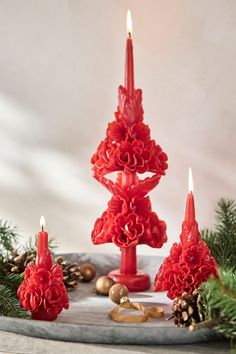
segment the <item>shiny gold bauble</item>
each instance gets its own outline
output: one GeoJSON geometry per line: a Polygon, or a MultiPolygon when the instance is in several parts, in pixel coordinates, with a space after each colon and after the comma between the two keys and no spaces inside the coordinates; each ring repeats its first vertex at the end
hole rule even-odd
{"type": "Polygon", "coordinates": [[[114,285],[110,288],[109,295],[110,300],[117,304],[120,304],[120,300],[124,297],[128,297],[129,290],[128,289],[125,285],[119,283],[114,285]]]}
{"type": "Polygon", "coordinates": [[[96,269],[94,265],[89,263],[84,263],[79,266],[79,269],[82,276],[82,281],[85,282],[89,282],[95,277],[96,273],[96,269]]]}
{"type": "Polygon", "coordinates": [[[107,276],[101,276],[101,277],[97,279],[96,284],[96,292],[100,295],[108,296],[110,288],[114,285],[114,281],[112,279],[107,276]]]}

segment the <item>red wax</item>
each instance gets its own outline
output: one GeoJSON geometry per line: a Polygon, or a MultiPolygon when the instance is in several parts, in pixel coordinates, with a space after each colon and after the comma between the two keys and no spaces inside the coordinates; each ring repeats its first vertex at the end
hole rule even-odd
{"type": "Polygon", "coordinates": [[[42,230],[38,235],[37,251],[36,264],[39,268],[44,268],[47,270],[51,270],[52,266],[52,260],[50,252],[48,246],[48,234],[46,231],[42,230]]]}
{"type": "MultiPolygon", "coordinates": [[[[132,247],[124,248],[121,248],[121,257],[120,272],[123,274],[136,274],[137,270],[136,261],[136,246],[132,247]]],[[[120,176],[119,175],[118,180],[122,186],[123,187],[129,187],[135,183],[136,179],[136,174],[122,172],[120,176]]]]}
{"type": "Polygon", "coordinates": [[[127,39],[126,46],[126,52],[125,71],[125,87],[127,90],[130,97],[133,95],[134,89],[134,73],[133,54],[133,50],[132,39],[130,35],[127,39]]]}
{"type": "MultiPolygon", "coordinates": [[[[150,289],[150,280],[149,275],[145,273],[140,270],[137,270],[136,246],[131,246],[129,247],[125,247],[121,248],[121,254],[120,269],[114,270],[109,273],[109,277],[113,279],[115,283],[121,283],[127,286],[130,291],[144,291],[150,289]]],[[[137,177],[135,173],[131,173],[119,172],[117,178],[117,183],[121,185],[123,188],[132,186],[136,183],[137,177]]]]}
{"type": "MultiPolygon", "coordinates": [[[[118,109],[115,115],[115,121],[109,124],[106,133],[106,137],[100,144],[91,161],[93,165],[94,177],[108,189],[113,195],[108,204],[107,210],[97,219],[92,232],[92,240],[94,244],[112,242],[121,249],[120,268],[109,273],[110,277],[117,283],[121,283],[127,286],[130,291],[143,291],[150,288],[150,278],[147,274],[137,269],[136,248],[137,244],[145,244],[155,248],[160,248],[167,239],[166,234],[166,225],[164,221],[159,219],[156,213],[152,211],[151,204],[147,193],[156,186],[167,168],[167,156],[151,137],[149,127],[143,123],[142,91],[134,88],[134,69],[133,46],[131,35],[129,32],[126,42],[125,69],[124,87],[119,86],[118,99],[118,109]],[[115,183],[106,175],[117,171],[117,179],[115,183]],[[143,178],[139,175],[150,171],[154,176],[143,178]]],[[[133,28],[128,13],[127,18],[127,27],[133,28]]]]}
{"type": "MultiPolygon", "coordinates": [[[[124,248],[121,248],[121,257],[120,272],[123,274],[136,274],[137,270],[136,261],[136,246],[132,247],[124,248]]],[[[128,187],[134,184],[136,180],[136,174],[121,172],[118,176],[117,182],[123,187],[128,187]]]]}
{"type": "Polygon", "coordinates": [[[17,294],[20,300],[20,304],[28,311],[30,311],[33,319],[51,321],[55,320],[63,308],[68,309],[69,305],[69,299],[63,281],[63,273],[61,267],[57,264],[52,267],[52,260],[50,251],[48,247],[48,234],[42,227],[42,231],[38,233],[37,252],[36,260],[35,264],[29,263],[26,268],[24,274],[24,280],[18,289],[17,294]]]}
{"type": "Polygon", "coordinates": [[[174,243],[171,249],[170,254],[163,262],[156,276],[154,284],[154,291],[168,291],[167,296],[171,299],[181,296],[184,291],[190,294],[203,282],[207,280],[211,276],[217,276],[217,264],[213,257],[210,256],[210,251],[206,243],[202,241],[195,217],[195,212],[194,197],[191,191],[187,196],[185,216],[185,220],[182,224],[182,230],[179,243],[174,243]]]}
{"type": "Polygon", "coordinates": [[[137,273],[136,254],[136,246],[132,247],[124,248],[121,248],[121,255],[120,272],[123,274],[135,274],[137,273]]]}
{"type": "Polygon", "coordinates": [[[195,221],[195,210],[194,197],[192,192],[190,192],[187,196],[186,206],[185,215],[185,221],[189,228],[194,225],[195,221]]]}

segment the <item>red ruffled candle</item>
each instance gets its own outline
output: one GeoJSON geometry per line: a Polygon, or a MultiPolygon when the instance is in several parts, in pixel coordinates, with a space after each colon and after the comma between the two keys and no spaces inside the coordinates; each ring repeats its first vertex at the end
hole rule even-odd
{"type": "Polygon", "coordinates": [[[38,234],[38,238],[36,262],[35,264],[29,264],[26,268],[24,274],[24,280],[18,289],[17,294],[20,300],[21,306],[27,310],[30,311],[33,319],[42,320],[49,320],[47,321],[55,320],[61,311],[69,308],[69,301],[66,289],[63,283],[63,275],[62,270],[59,265],[52,265],[52,260],[50,251],[48,248],[48,233],[44,229],[44,218],[41,216],[42,224],[42,231],[38,234]]]}
{"type": "Polygon", "coordinates": [[[134,84],[133,46],[131,34],[131,21],[130,12],[128,12],[127,21],[128,36],[126,41],[125,86],[120,86],[118,92],[118,108],[115,114],[115,120],[108,124],[105,138],[99,145],[91,160],[95,178],[101,183],[113,194],[106,210],[96,221],[92,233],[92,243],[97,244],[112,242],[121,249],[121,258],[120,269],[110,272],[109,276],[116,282],[120,282],[127,286],[130,291],[140,291],[150,289],[150,280],[148,275],[137,269],[136,245],[145,244],[155,248],[160,248],[167,240],[165,222],[159,219],[157,215],[152,209],[150,200],[147,194],[156,187],[167,168],[167,156],[159,145],[150,137],[150,129],[143,121],[142,93],[141,89],[135,89],[134,84]],[[115,182],[107,176],[117,171],[117,177],[115,182]],[[142,179],[141,175],[147,172],[152,176],[142,179]]]}
{"type": "MultiPolygon", "coordinates": [[[[170,255],[165,259],[156,276],[154,284],[154,291],[167,291],[167,296],[171,299],[181,296],[184,291],[190,294],[203,282],[207,280],[211,276],[217,276],[217,264],[214,258],[211,256],[210,251],[206,243],[201,240],[200,233],[198,229],[198,225],[195,219],[195,209],[194,198],[191,187],[187,199],[186,204],[185,219],[182,225],[182,230],[179,243],[174,243],[170,251],[170,255]]],[[[189,175],[190,184],[192,187],[191,169],[189,175]]]]}

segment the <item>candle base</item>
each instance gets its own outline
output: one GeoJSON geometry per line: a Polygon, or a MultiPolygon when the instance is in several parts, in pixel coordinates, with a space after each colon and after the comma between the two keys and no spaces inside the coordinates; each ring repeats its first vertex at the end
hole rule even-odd
{"type": "Polygon", "coordinates": [[[38,311],[31,313],[31,318],[35,320],[36,320],[53,321],[57,319],[58,315],[54,315],[52,316],[48,315],[46,311],[44,310],[38,310],[38,311]]]}
{"type": "Polygon", "coordinates": [[[134,292],[145,291],[150,289],[150,278],[148,274],[143,272],[142,270],[137,270],[136,274],[124,274],[120,272],[120,269],[118,269],[111,271],[108,275],[108,277],[112,279],[115,283],[120,283],[126,286],[130,292],[134,292]]]}

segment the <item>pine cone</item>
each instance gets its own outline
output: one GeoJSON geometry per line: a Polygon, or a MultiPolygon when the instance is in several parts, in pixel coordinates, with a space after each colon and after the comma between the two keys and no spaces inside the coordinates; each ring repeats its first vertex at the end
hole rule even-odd
{"type": "Polygon", "coordinates": [[[82,280],[82,276],[78,265],[77,263],[72,263],[65,261],[64,260],[62,256],[58,256],[55,260],[56,263],[59,264],[62,269],[63,273],[63,281],[67,291],[70,291],[78,287],[79,286],[79,282],[82,280]]]}
{"type": "Polygon", "coordinates": [[[175,299],[173,303],[172,309],[173,311],[173,316],[170,318],[174,318],[174,322],[177,327],[188,327],[197,323],[204,321],[204,315],[203,306],[201,302],[201,297],[198,291],[198,289],[195,289],[192,294],[188,295],[188,294],[184,292],[181,297],[175,299]]]}
{"type": "Polygon", "coordinates": [[[35,261],[35,254],[28,251],[25,252],[21,255],[20,256],[16,250],[13,250],[9,257],[4,259],[3,265],[2,266],[5,273],[17,273],[22,274],[28,264],[35,261]]]}
{"type": "MultiPolygon", "coordinates": [[[[22,274],[28,264],[35,261],[35,253],[28,251],[24,252],[21,256],[16,250],[13,250],[9,257],[4,259],[3,263],[1,265],[2,270],[7,274],[10,273],[17,273],[22,274]]],[[[63,281],[66,288],[68,292],[78,287],[79,283],[82,279],[82,276],[79,267],[77,263],[71,263],[64,261],[63,257],[60,256],[55,259],[55,263],[59,264],[62,269],[63,273],[63,281]]]]}

